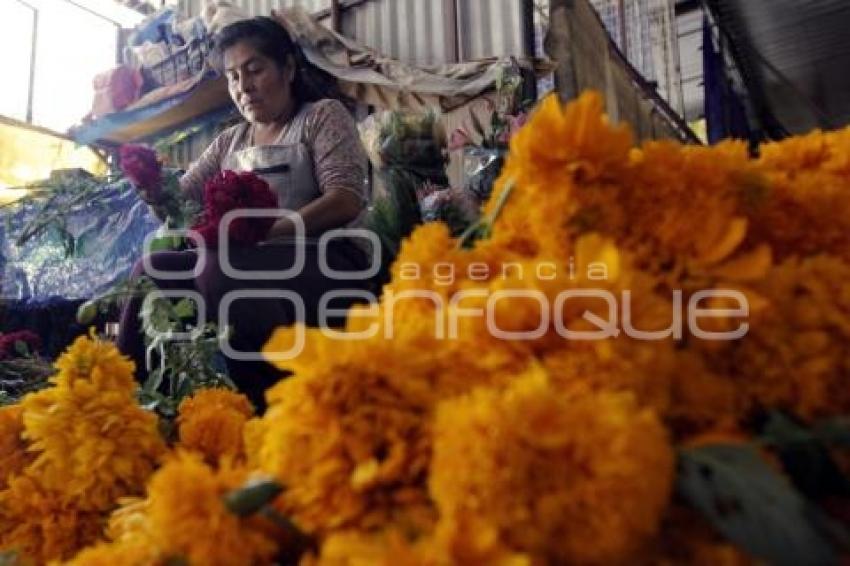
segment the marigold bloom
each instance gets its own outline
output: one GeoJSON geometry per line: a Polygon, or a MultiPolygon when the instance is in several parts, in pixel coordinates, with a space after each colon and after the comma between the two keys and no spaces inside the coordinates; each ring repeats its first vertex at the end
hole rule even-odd
{"type": "Polygon", "coordinates": [[[17,550],[24,561],[42,564],[52,560],[61,560],[70,558],[81,548],[96,541],[99,537],[102,529],[102,519],[100,513],[81,511],[74,506],[66,504],[57,494],[43,488],[38,481],[26,474],[11,478],[7,489],[0,491],[0,548],[17,550]]]}
{"type": "Polygon", "coordinates": [[[22,437],[24,429],[22,417],[23,409],[19,404],[0,408],[0,456],[0,490],[5,489],[11,476],[21,473],[32,459],[26,451],[27,446],[22,437]]]}
{"type": "Polygon", "coordinates": [[[164,444],[158,429],[157,416],[139,407],[134,395],[136,383],[133,377],[133,364],[121,355],[113,344],[80,336],[56,362],[58,374],[50,379],[54,386],[26,396],[22,401],[25,436],[36,458],[28,470],[45,488],[60,494],[63,500],[81,510],[101,511],[110,509],[119,497],[142,492],[146,481],[164,450],[164,444]]]}
{"type": "Polygon", "coordinates": [[[263,419],[264,434],[259,455],[260,467],[288,487],[281,498],[283,512],[293,517],[301,528],[311,533],[356,526],[380,527],[397,514],[421,515],[420,509],[424,506],[427,521],[428,500],[423,482],[430,456],[427,414],[436,394],[424,384],[412,380],[407,387],[396,387],[396,382],[385,375],[358,370],[356,365],[344,370],[312,375],[297,375],[281,382],[268,392],[270,406],[263,419]]]}
{"type": "Polygon", "coordinates": [[[217,472],[207,466],[196,456],[189,453],[179,453],[176,457],[170,460],[152,477],[148,487],[149,499],[148,515],[150,536],[164,557],[182,558],[193,564],[229,566],[239,564],[270,564],[277,549],[274,535],[263,522],[253,518],[240,518],[225,507],[223,495],[241,486],[247,478],[247,471],[223,465],[217,472]]]}
{"type": "Polygon", "coordinates": [[[803,256],[826,253],[850,259],[850,193],[847,189],[850,178],[850,127],[832,132],[814,131],[808,134],[762,145],[757,163],[761,176],[760,181],[749,184],[749,213],[753,221],[752,240],[769,243],[780,260],[796,255],[803,256]]]}
{"type": "Polygon", "coordinates": [[[71,560],[67,562],[65,566],[155,566],[166,563],[161,558],[156,547],[147,540],[140,538],[119,542],[102,542],[82,550],[71,560]]]}
{"type": "Polygon", "coordinates": [[[773,269],[756,288],[766,299],[770,306],[759,319],[753,323],[747,336],[730,352],[724,367],[729,374],[734,376],[750,402],[757,408],[776,408],[788,410],[805,420],[846,414],[850,409],[850,389],[847,385],[847,377],[850,373],[850,360],[847,355],[850,344],[850,262],[830,254],[801,259],[792,257],[773,269]]]}
{"type": "Polygon", "coordinates": [[[180,405],[177,419],[180,443],[184,448],[201,453],[209,463],[214,464],[224,457],[232,459],[244,457],[243,428],[254,412],[247,398],[243,395],[229,390],[217,388],[209,388],[197,392],[190,398],[185,399],[180,405]]]}
{"type": "Polygon", "coordinates": [[[545,374],[537,368],[502,392],[480,389],[469,396],[441,404],[436,417],[434,455],[430,479],[430,489],[441,513],[437,535],[461,563],[467,563],[501,542],[513,550],[556,563],[610,563],[631,556],[641,544],[657,533],[672,487],[674,458],[665,430],[653,412],[639,409],[629,394],[593,393],[578,387],[571,392],[553,390],[545,374]],[[473,535],[473,541],[461,537],[473,535]]]}

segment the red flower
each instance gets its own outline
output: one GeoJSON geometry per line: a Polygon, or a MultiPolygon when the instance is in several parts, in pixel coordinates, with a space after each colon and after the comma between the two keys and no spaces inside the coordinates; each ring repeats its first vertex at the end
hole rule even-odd
{"type": "Polygon", "coordinates": [[[155,152],[151,149],[142,145],[128,144],[120,147],[120,165],[123,172],[136,187],[144,191],[150,199],[156,200],[161,190],[162,180],[162,168],[155,152]]]}
{"type": "Polygon", "coordinates": [[[21,357],[16,348],[16,342],[22,342],[26,345],[28,353],[31,355],[41,349],[41,340],[39,336],[28,330],[22,330],[6,334],[0,335],[0,360],[11,358],[21,357]]]}
{"type": "MultiPolygon", "coordinates": [[[[208,247],[218,245],[218,228],[222,218],[229,211],[241,209],[277,209],[277,198],[265,181],[254,173],[246,172],[223,171],[214,177],[205,185],[204,196],[204,211],[200,222],[192,228],[203,236],[208,247]]],[[[275,221],[274,216],[260,218],[252,217],[241,217],[232,221],[229,226],[228,235],[231,242],[242,245],[252,245],[264,240],[275,221]]]]}

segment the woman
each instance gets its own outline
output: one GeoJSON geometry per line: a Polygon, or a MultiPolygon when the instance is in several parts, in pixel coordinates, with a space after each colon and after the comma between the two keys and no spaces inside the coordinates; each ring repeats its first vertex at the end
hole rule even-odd
{"type": "MultiPolygon", "coordinates": [[[[181,187],[187,196],[201,201],[205,183],[222,170],[252,171],[266,180],[277,196],[279,207],[297,212],[308,238],[296,240],[295,220],[286,216],[276,219],[265,241],[256,246],[229,251],[232,267],[252,271],[283,271],[295,265],[296,246],[301,245],[305,255],[304,268],[287,280],[254,280],[234,279],[224,274],[217,250],[209,250],[202,272],[193,282],[153,276],[138,262],[132,276],[149,275],[162,289],[195,289],[205,298],[208,317],[214,317],[227,292],[251,289],[293,292],[303,300],[306,323],[316,325],[319,300],[328,290],[365,288],[363,279],[329,279],[320,272],[316,237],[331,229],[359,227],[367,204],[366,159],[353,118],[338,100],[325,98],[316,86],[322,84],[320,73],[306,63],[288,33],[272,19],[261,17],[234,23],[221,31],[216,44],[222,56],[230,97],[246,121],[221,133],[181,179],[181,187]]],[[[227,323],[234,330],[230,345],[239,352],[259,352],[275,327],[293,323],[298,318],[291,299],[240,299],[230,305],[227,323]]],[[[242,362],[227,357],[231,376],[256,405],[263,406],[263,391],[282,375],[266,362],[242,362]]],[[[327,248],[326,264],[336,271],[355,272],[369,268],[364,239],[333,239],[327,248]]],[[[122,314],[118,348],[135,359],[140,372],[144,365],[144,349],[138,317],[140,300],[131,301],[122,314]]],[[[157,272],[191,272],[198,260],[195,251],[153,253],[149,262],[157,272]]],[[[351,305],[334,301],[333,309],[351,305]]]]}

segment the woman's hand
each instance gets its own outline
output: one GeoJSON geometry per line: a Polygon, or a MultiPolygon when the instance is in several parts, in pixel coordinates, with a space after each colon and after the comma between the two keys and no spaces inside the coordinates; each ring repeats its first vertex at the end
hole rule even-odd
{"type": "MultiPolygon", "coordinates": [[[[314,236],[326,231],[344,226],[355,219],[361,212],[363,208],[363,203],[360,196],[351,191],[344,189],[328,189],[324,195],[306,205],[297,211],[303,222],[306,236],[314,236]]],[[[267,240],[297,236],[295,224],[289,217],[282,217],[276,221],[270,230],[267,240]]]]}

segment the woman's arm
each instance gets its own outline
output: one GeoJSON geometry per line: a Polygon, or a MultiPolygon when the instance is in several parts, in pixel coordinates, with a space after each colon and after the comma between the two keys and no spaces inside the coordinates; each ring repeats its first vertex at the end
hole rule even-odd
{"type": "MultiPolygon", "coordinates": [[[[343,226],[354,220],[362,210],[361,198],[350,190],[340,189],[330,189],[317,199],[309,203],[297,211],[303,222],[306,236],[313,236],[318,235],[328,230],[343,226]]],[[[276,221],[269,232],[268,239],[296,236],[295,223],[288,217],[282,217],[276,221]]]]}
{"type": "Polygon", "coordinates": [[[202,203],[204,187],[207,181],[220,172],[222,162],[233,138],[234,128],[229,128],[217,136],[213,141],[204,151],[198,159],[191,163],[186,172],[180,179],[180,187],[184,195],[189,198],[202,203]]]}
{"type": "MultiPolygon", "coordinates": [[[[306,125],[306,140],[310,147],[313,160],[315,178],[322,195],[297,211],[304,223],[306,235],[314,236],[331,229],[342,227],[354,220],[369,203],[366,184],[367,158],[361,143],[355,122],[345,107],[338,100],[324,100],[316,103],[306,125]]],[[[294,223],[289,218],[283,217],[274,224],[268,238],[277,238],[295,235],[294,223]]]]}

